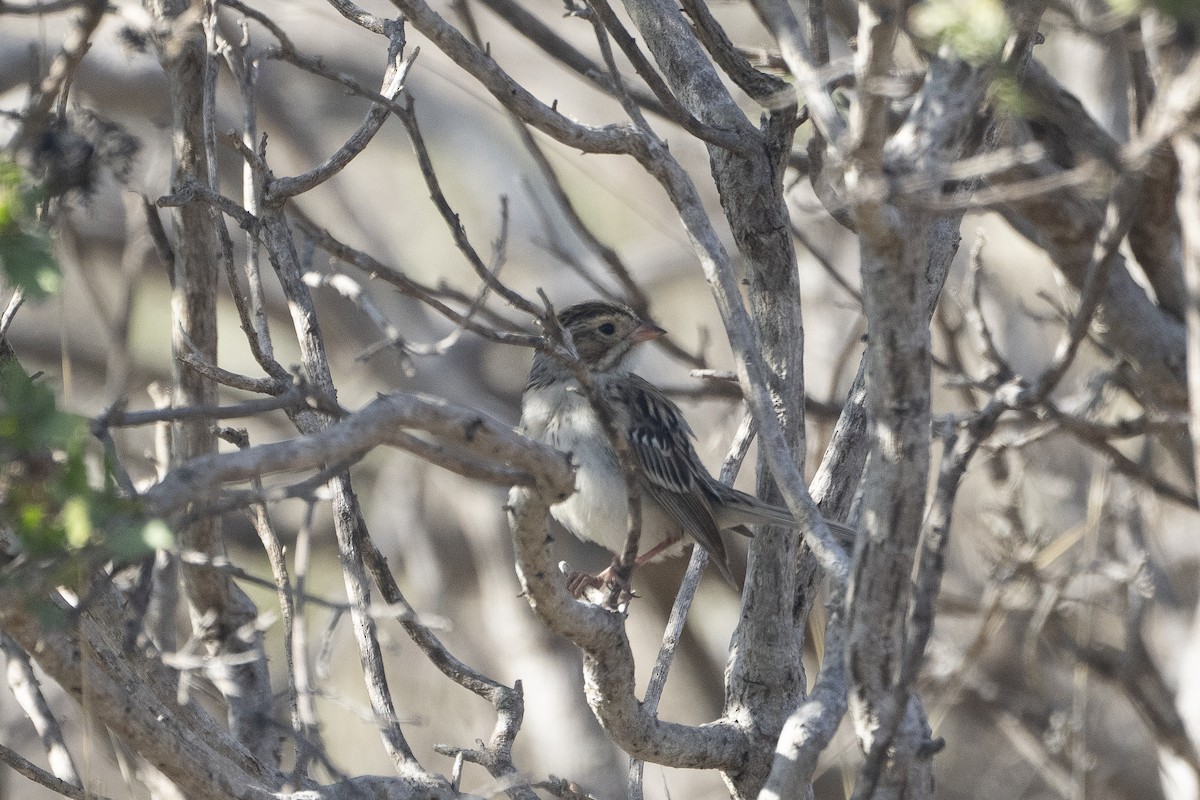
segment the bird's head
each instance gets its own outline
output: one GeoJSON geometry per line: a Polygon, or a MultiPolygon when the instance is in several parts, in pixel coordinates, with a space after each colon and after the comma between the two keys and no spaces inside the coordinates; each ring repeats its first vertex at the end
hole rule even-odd
{"type": "Polygon", "coordinates": [[[616,368],[637,344],[654,339],[665,334],[665,330],[641,318],[631,309],[621,304],[607,301],[588,301],[567,307],[558,312],[557,318],[562,327],[570,332],[576,349],[583,363],[593,372],[602,372],[616,368]]]}

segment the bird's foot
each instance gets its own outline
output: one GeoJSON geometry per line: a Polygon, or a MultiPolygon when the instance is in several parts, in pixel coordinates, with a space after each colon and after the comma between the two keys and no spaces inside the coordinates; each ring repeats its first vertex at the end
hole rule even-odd
{"type": "Polygon", "coordinates": [[[622,577],[615,561],[610,567],[595,575],[588,573],[569,569],[565,563],[560,565],[567,574],[567,588],[576,599],[584,599],[599,605],[608,604],[622,606],[637,595],[631,589],[628,576],[622,577]]]}
{"type": "Polygon", "coordinates": [[[637,595],[632,591],[631,580],[632,570],[622,570],[618,559],[614,559],[613,563],[602,572],[595,576],[606,596],[603,601],[611,607],[619,609],[624,607],[637,595]]]}
{"type": "Polygon", "coordinates": [[[571,571],[567,577],[567,588],[576,599],[583,597],[584,593],[591,589],[602,589],[605,583],[601,576],[579,571],[571,571]]]}

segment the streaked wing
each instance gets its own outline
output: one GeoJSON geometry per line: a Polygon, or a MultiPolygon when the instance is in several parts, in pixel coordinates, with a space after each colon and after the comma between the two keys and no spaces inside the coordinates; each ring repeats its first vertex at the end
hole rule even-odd
{"type": "Polygon", "coordinates": [[[725,550],[712,509],[713,496],[708,486],[707,474],[691,442],[691,430],[678,407],[648,382],[633,374],[626,374],[608,384],[607,389],[618,394],[615,407],[628,409],[628,418],[623,419],[631,449],[643,474],[642,488],[723,566],[726,560],[725,550]]]}

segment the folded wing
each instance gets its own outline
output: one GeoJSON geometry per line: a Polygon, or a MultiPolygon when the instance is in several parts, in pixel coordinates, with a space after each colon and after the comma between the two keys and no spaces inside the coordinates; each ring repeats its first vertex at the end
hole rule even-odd
{"type": "Polygon", "coordinates": [[[621,393],[613,407],[629,409],[628,418],[621,420],[627,434],[630,447],[644,477],[640,488],[661,506],[691,536],[710,553],[723,576],[733,585],[737,585],[728,567],[726,550],[720,536],[720,528],[713,509],[715,499],[706,471],[691,442],[692,432],[679,408],[650,384],[636,375],[628,374],[605,388],[621,393]]]}

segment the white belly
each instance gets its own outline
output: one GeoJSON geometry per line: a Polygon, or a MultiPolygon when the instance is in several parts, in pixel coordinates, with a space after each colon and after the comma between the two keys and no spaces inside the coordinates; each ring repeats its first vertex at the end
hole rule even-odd
{"type": "MultiPolygon", "coordinates": [[[[521,426],[525,434],[569,455],[576,469],[576,492],[550,509],[554,518],[578,538],[596,543],[617,554],[623,550],[627,532],[628,496],[618,460],[591,406],[578,390],[540,389],[527,392],[524,403],[521,426]]],[[[643,515],[639,551],[644,552],[668,539],[679,539],[682,534],[680,526],[667,516],[658,505],[643,498],[643,515]]]]}

